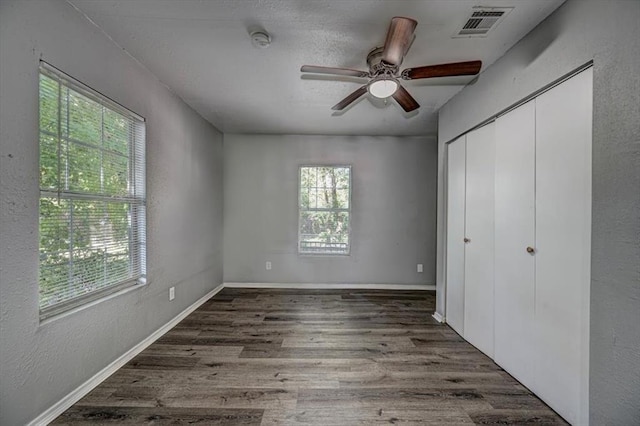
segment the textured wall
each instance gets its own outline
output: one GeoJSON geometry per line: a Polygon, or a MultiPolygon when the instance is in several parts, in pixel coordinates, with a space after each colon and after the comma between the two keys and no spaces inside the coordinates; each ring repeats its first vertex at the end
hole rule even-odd
{"type": "MultiPolygon", "coordinates": [[[[483,72],[475,84],[466,88],[441,109],[439,121],[439,199],[444,195],[442,186],[443,144],[497,112],[592,59],[594,71],[592,261],[590,327],[590,421],[593,425],[616,424],[624,425],[637,424],[640,415],[640,284],[640,71],[640,1],[598,1],[570,0],[517,44],[489,69],[483,72]]],[[[443,229],[441,225],[438,230],[438,309],[441,313],[444,305],[443,278],[443,229]]],[[[439,209],[439,218],[443,218],[443,211],[439,209]]]]}
{"type": "Polygon", "coordinates": [[[2,1],[0,5],[0,398],[0,425],[23,425],[48,408],[220,283],[222,278],[222,135],[164,87],[158,80],[115,45],[100,31],[64,1],[2,1]],[[41,58],[147,118],[148,264],[149,285],[46,324],[38,324],[38,62],[41,58]],[[168,286],[176,285],[176,300],[168,302],[168,286]]]}
{"type": "Polygon", "coordinates": [[[428,138],[398,137],[280,135],[250,136],[224,134],[224,173],[225,221],[224,282],[378,283],[435,284],[436,141],[428,138]],[[352,211],[351,254],[347,256],[298,256],[297,251],[297,182],[299,165],[314,164],[352,164],[352,211]],[[416,263],[424,263],[424,273],[416,273],[416,263]],[[273,269],[268,271],[264,268],[267,260],[272,262],[273,269]]]}

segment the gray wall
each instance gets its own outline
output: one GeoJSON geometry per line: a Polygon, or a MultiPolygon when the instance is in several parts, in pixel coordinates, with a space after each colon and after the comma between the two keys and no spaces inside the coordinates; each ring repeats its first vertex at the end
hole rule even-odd
{"type": "Polygon", "coordinates": [[[17,425],[26,423],[68,394],[93,375],[222,282],[222,135],[164,87],[158,80],[115,45],[99,30],[64,1],[2,1],[0,8],[0,252],[0,425],[17,425]],[[147,118],[148,258],[149,285],[44,325],[38,323],[38,63],[41,58],[147,118]],[[176,300],[168,302],[168,287],[176,284],[176,300]]]}
{"type": "MultiPolygon", "coordinates": [[[[442,175],[444,143],[513,103],[592,59],[594,63],[593,180],[592,268],[590,327],[590,422],[594,425],[616,424],[623,425],[637,424],[640,414],[640,94],[640,1],[598,1],[570,0],[517,44],[503,57],[481,75],[476,84],[467,87],[441,109],[439,119],[439,200],[443,200],[442,175]]],[[[438,239],[438,310],[441,314],[444,308],[443,275],[443,220],[439,220],[438,239]]],[[[443,219],[443,210],[439,209],[439,218],[443,219]]]]}
{"type": "Polygon", "coordinates": [[[272,135],[246,135],[224,134],[224,278],[225,282],[364,283],[435,284],[436,140],[427,138],[348,136],[272,135]],[[352,164],[352,244],[350,256],[298,256],[297,251],[297,182],[299,165],[316,164],[352,164]],[[424,263],[424,273],[416,273],[416,263],[424,263]],[[265,261],[272,261],[273,270],[265,270],[265,261]]]}

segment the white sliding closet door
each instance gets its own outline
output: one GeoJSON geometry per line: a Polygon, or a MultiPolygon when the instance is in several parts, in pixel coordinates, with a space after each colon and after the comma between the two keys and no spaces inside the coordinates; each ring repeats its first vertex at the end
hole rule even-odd
{"type": "Polygon", "coordinates": [[[526,249],[535,247],[535,101],[531,101],[496,119],[495,174],[495,329],[495,361],[520,381],[530,386],[534,378],[533,370],[535,345],[533,335],[535,288],[535,257],[526,249]]]}
{"type": "Polygon", "coordinates": [[[447,177],[447,241],[446,264],[446,321],[454,330],[463,336],[464,316],[464,285],[465,255],[464,251],[465,225],[465,186],[466,164],[466,135],[448,144],[447,177]]]}
{"type": "Polygon", "coordinates": [[[588,69],[539,96],[536,100],[536,293],[535,301],[536,309],[535,333],[537,342],[543,350],[537,352],[535,367],[536,382],[533,390],[554,409],[574,425],[587,423],[588,347],[591,224],[591,154],[592,114],[592,69],[588,69]]]}
{"type": "Polygon", "coordinates": [[[492,358],[494,351],[494,204],[495,145],[494,122],[466,134],[466,206],[465,235],[467,239],[465,247],[465,256],[464,291],[465,295],[464,314],[464,338],[492,358]]]}

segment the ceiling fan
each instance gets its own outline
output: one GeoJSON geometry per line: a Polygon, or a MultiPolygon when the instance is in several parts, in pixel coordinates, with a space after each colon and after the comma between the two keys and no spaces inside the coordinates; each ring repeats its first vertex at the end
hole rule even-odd
{"type": "Polygon", "coordinates": [[[417,21],[413,19],[404,17],[393,17],[391,21],[387,34],[384,46],[375,48],[367,55],[368,72],[354,69],[306,65],[301,66],[301,73],[325,74],[369,79],[368,83],[362,86],[331,108],[335,110],[342,110],[362,96],[368,91],[372,95],[378,98],[383,98],[393,97],[407,113],[419,108],[419,104],[400,83],[399,80],[411,80],[438,77],[473,75],[479,74],[482,62],[478,60],[473,61],[431,65],[405,69],[400,72],[399,68],[405,56],[415,37],[413,33],[417,25],[417,21]]]}

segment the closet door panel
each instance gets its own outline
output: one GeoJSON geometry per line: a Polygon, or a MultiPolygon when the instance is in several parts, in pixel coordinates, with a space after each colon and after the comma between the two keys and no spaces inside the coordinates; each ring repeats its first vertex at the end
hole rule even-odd
{"type": "Polygon", "coordinates": [[[525,385],[530,386],[533,382],[533,353],[536,349],[533,339],[535,284],[535,257],[527,251],[527,247],[534,247],[535,225],[535,103],[531,101],[497,119],[495,131],[495,275],[494,289],[495,329],[495,361],[525,385]]]}
{"type": "Polygon", "coordinates": [[[588,354],[588,296],[590,280],[591,166],[592,92],[592,72],[590,68],[536,98],[536,282],[536,338],[541,349],[537,353],[535,371],[537,380],[533,390],[571,423],[584,424],[587,418],[579,419],[580,396],[588,378],[588,359],[583,359],[581,353],[588,354]]]}
{"type": "Polygon", "coordinates": [[[464,251],[465,225],[465,185],[466,163],[466,135],[448,144],[447,175],[447,227],[446,278],[446,322],[462,336],[464,332],[464,286],[465,255],[464,251]]]}
{"type": "Polygon", "coordinates": [[[494,122],[467,134],[466,145],[466,206],[465,234],[468,241],[465,246],[465,290],[464,337],[472,344],[489,356],[493,358],[494,348],[494,204],[495,145],[494,122]]]}

